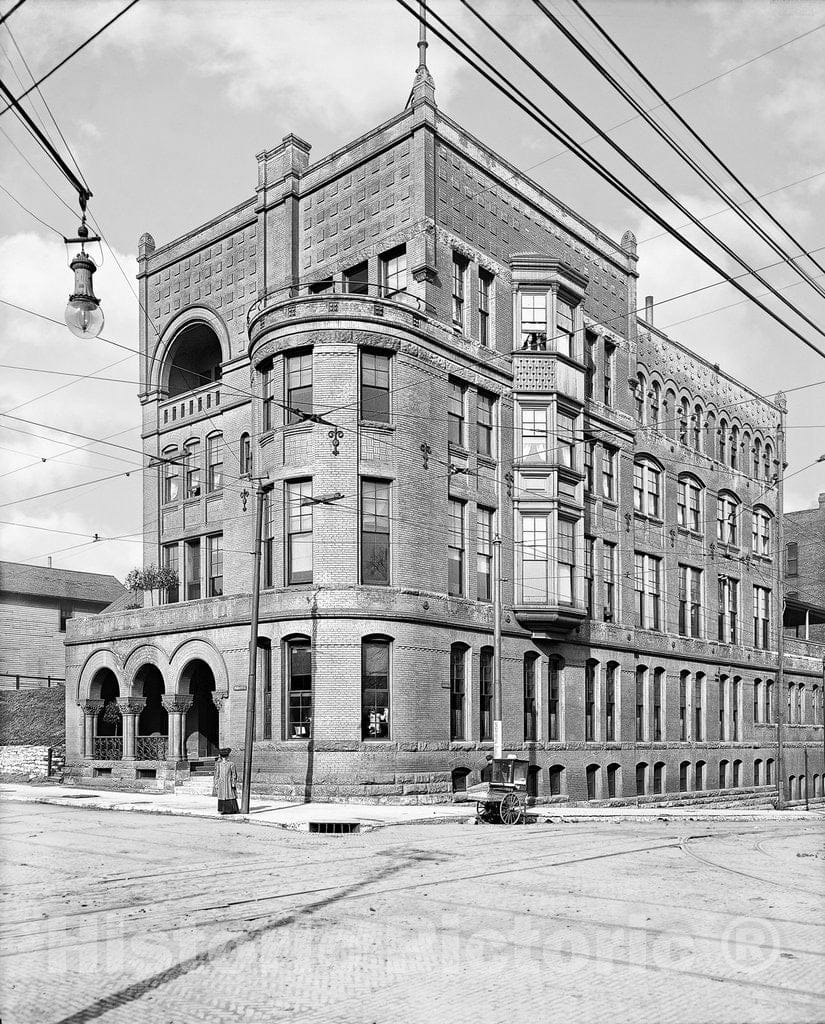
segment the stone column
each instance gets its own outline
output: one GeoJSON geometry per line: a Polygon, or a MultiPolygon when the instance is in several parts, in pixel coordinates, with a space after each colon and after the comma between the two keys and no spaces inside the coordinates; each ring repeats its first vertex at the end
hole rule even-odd
{"type": "Polygon", "coordinates": [[[95,724],[97,715],[105,703],[101,700],[86,700],[77,704],[83,712],[84,720],[84,738],[83,757],[90,760],[94,758],[94,748],[95,724]]]}
{"type": "Polygon", "coordinates": [[[136,724],[137,717],[143,709],[146,702],[144,698],[137,698],[132,697],[119,700],[118,705],[122,715],[123,721],[123,760],[135,760],[135,746],[136,724]]]}
{"type": "Polygon", "coordinates": [[[224,737],[225,723],[225,717],[223,713],[224,707],[224,702],[228,700],[228,693],[214,692],[211,695],[213,702],[218,712],[219,717],[218,726],[218,747],[229,746],[228,737],[224,737]]]}
{"type": "Polygon", "coordinates": [[[163,698],[163,706],[167,711],[169,719],[168,738],[168,759],[177,762],[183,760],[183,724],[185,715],[193,703],[191,698],[178,695],[170,695],[163,698]]]}

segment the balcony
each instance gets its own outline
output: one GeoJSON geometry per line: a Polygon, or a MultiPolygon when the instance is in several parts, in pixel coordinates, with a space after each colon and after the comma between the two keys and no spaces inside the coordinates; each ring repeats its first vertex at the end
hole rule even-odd
{"type": "Polygon", "coordinates": [[[422,299],[405,291],[389,292],[384,285],[363,283],[358,291],[346,291],[337,283],[319,292],[316,285],[293,286],[288,290],[276,289],[261,296],[251,306],[246,317],[250,342],[254,343],[263,333],[271,328],[297,322],[338,318],[389,322],[405,326],[421,327],[428,314],[428,304],[422,299]]]}
{"type": "Polygon", "coordinates": [[[213,382],[199,388],[167,400],[161,403],[159,409],[159,420],[165,426],[193,421],[205,415],[213,416],[220,411],[220,394],[221,390],[219,382],[213,382]]]}
{"type": "Polygon", "coordinates": [[[567,636],[587,619],[587,609],[581,605],[519,603],[513,609],[516,620],[524,628],[532,632],[553,637],[567,636]]]}

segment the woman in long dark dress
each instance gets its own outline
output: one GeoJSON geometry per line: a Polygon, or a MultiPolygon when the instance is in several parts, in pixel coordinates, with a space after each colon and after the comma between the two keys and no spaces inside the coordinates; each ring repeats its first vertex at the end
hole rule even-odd
{"type": "Polygon", "coordinates": [[[235,764],[228,759],[232,748],[221,748],[219,752],[220,756],[215,765],[215,769],[213,789],[213,796],[218,797],[218,813],[223,814],[239,814],[237,799],[237,773],[235,764]]]}

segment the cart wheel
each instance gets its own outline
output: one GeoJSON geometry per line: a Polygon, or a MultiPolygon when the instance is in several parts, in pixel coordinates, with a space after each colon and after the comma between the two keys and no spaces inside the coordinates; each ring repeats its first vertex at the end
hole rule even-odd
{"type": "Polygon", "coordinates": [[[500,807],[500,817],[503,824],[510,825],[518,824],[522,817],[522,807],[519,798],[513,793],[509,793],[502,799],[500,807]]]}
{"type": "Polygon", "coordinates": [[[485,821],[487,808],[486,803],[481,802],[477,802],[476,807],[476,817],[478,821],[485,821]]]}

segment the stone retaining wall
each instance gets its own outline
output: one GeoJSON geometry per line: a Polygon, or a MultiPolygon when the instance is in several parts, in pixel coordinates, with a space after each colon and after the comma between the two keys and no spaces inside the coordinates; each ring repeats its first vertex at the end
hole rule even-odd
{"type": "Polygon", "coordinates": [[[52,748],[47,746],[31,745],[8,745],[0,747],[0,775],[26,775],[32,777],[45,778],[49,776],[52,766],[52,748]]]}

